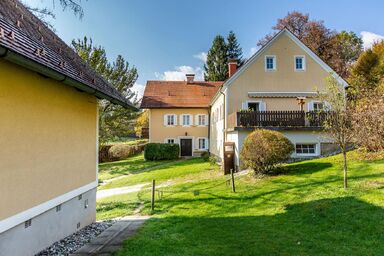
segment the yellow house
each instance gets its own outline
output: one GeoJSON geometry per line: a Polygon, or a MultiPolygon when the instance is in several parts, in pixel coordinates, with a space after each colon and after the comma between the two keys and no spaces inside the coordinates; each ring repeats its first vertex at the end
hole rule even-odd
{"type": "Polygon", "coordinates": [[[145,91],[141,108],[150,109],[149,121],[150,125],[149,136],[151,142],[168,143],[179,143],[181,147],[181,156],[188,156],[197,155],[204,150],[208,151],[222,161],[224,157],[225,142],[233,143],[235,151],[235,164],[239,169],[240,163],[239,156],[244,140],[251,131],[260,128],[277,130],[283,133],[296,146],[292,158],[308,158],[328,154],[335,151],[336,147],[323,131],[320,111],[328,107],[327,103],[316,100],[317,93],[325,89],[327,77],[332,76],[343,86],[347,86],[346,82],[339,76],[324,62],[287,29],[283,29],[276,35],[237,70],[237,61],[229,61],[229,78],[224,82],[198,82],[193,80],[193,75],[187,75],[186,81],[148,81],[145,91]],[[200,120],[200,116],[205,120],[203,126],[200,120]],[[209,114],[209,118],[203,116],[209,114]]]}
{"type": "MultiPolygon", "coordinates": [[[[327,154],[335,150],[334,143],[323,133],[319,120],[318,111],[328,106],[326,102],[320,102],[316,100],[317,90],[324,91],[326,84],[326,78],[331,75],[335,77],[341,85],[347,86],[346,82],[340,77],[324,62],[287,29],[283,29],[247,61],[243,66],[227,79],[223,85],[213,98],[211,102],[210,145],[210,152],[219,158],[223,158],[223,148],[224,142],[233,142],[235,146],[235,152],[236,166],[240,165],[239,156],[243,142],[247,135],[256,128],[261,128],[277,130],[283,133],[295,146],[295,151],[292,156],[300,158],[317,156],[327,154]],[[219,113],[220,117],[215,119],[215,113],[219,113]],[[223,108],[225,111],[216,111],[223,108]]],[[[229,66],[236,67],[233,62],[229,66]]]]}
{"type": "Polygon", "coordinates": [[[114,103],[133,108],[118,92],[93,71],[62,41],[37,18],[30,13],[22,4],[13,0],[1,0],[0,5],[0,181],[0,255],[33,255],[58,240],[95,221],[96,188],[98,184],[97,172],[98,160],[98,98],[108,99],[114,103]]]}
{"type": "Polygon", "coordinates": [[[159,143],[175,143],[180,144],[180,156],[197,156],[209,149],[209,113],[210,111],[209,104],[213,96],[222,84],[222,82],[208,82],[194,81],[194,75],[191,74],[186,76],[186,81],[148,81],[145,90],[143,99],[141,104],[141,108],[149,110],[149,141],[159,143]]]}

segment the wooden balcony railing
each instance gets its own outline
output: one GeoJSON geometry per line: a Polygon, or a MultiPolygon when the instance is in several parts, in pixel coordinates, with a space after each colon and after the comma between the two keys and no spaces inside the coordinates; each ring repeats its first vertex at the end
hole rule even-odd
{"type": "Polygon", "coordinates": [[[325,119],[327,113],[319,112],[290,111],[256,111],[254,112],[235,112],[228,116],[228,127],[232,128],[235,127],[321,127],[325,119]]]}

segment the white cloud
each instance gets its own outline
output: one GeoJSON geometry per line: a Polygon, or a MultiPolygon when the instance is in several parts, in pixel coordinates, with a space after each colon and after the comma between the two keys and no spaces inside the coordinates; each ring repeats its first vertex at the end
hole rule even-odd
{"type": "Polygon", "coordinates": [[[250,50],[249,57],[253,56],[259,49],[259,47],[252,47],[250,50]]]}
{"type": "Polygon", "coordinates": [[[360,33],[363,41],[363,45],[364,49],[370,48],[373,44],[374,43],[378,41],[384,40],[384,36],[380,35],[371,32],[365,31],[363,31],[360,33]]]}
{"type": "Polygon", "coordinates": [[[137,83],[135,83],[131,89],[134,92],[136,92],[138,97],[136,98],[140,99],[142,98],[144,93],[145,87],[144,85],[137,83]]]}
{"type": "Polygon", "coordinates": [[[198,59],[204,62],[205,64],[207,60],[207,53],[205,52],[200,52],[200,53],[193,55],[193,57],[198,59]]]}
{"type": "Polygon", "coordinates": [[[178,66],[173,70],[169,70],[162,73],[155,73],[155,75],[158,79],[162,80],[173,81],[182,81],[186,80],[185,74],[195,74],[195,80],[200,81],[204,80],[204,73],[201,67],[193,67],[184,65],[182,66],[178,66]]]}

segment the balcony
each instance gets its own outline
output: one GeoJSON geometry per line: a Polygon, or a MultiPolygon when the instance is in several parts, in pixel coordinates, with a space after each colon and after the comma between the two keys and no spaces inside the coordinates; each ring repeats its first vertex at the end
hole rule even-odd
{"type": "Polygon", "coordinates": [[[326,112],[319,112],[291,111],[257,111],[253,112],[237,112],[233,113],[228,116],[228,128],[232,129],[245,128],[249,128],[253,129],[259,127],[263,127],[271,129],[281,130],[298,129],[317,130],[322,129],[322,125],[324,121],[327,114],[326,112]]]}

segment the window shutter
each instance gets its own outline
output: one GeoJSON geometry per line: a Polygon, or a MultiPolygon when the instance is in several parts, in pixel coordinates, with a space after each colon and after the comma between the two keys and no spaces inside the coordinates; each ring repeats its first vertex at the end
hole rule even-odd
{"type": "Polygon", "coordinates": [[[260,102],[260,111],[266,111],[267,110],[266,107],[266,102],[260,102]]]}
{"type": "Polygon", "coordinates": [[[208,149],[209,148],[208,143],[208,138],[205,138],[205,149],[208,149]]]}
{"type": "Polygon", "coordinates": [[[177,116],[178,115],[174,114],[174,124],[176,127],[177,123],[177,116]]]}
{"type": "Polygon", "coordinates": [[[190,123],[191,127],[192,126],[194,122],[193,119],[193,115],[189,115],[190,123]]]}
{"type": "Polygon", "coordinates": [[[180,125],[184,125],[183,120],[183,114],[181,114],[180,116],[179,114],[180,125]]]}
{"type": "Polygon", "coordinates": [[[330,111],[331,109],[331,105],[328,103],[330,102],[324,101],[325,110],[324,108],[325,111],[330,111]]]}
{"type": "Polygon", "coordinates": [[[314,109],[314,101],[310,101],[309,103],[308,101],[308,111],[313,111],[314,109]]]}
{"type": "Polygon", "coordinates": [[[247,110],[248,109],[248,105],[247,102],[242,102],[242,110],[247,110]]]}
{"type": "Polygon", "coordinates": [[[165,114],[164,117],[164,125],[167,126],[167,116],[169,115],[165,114]]]}
{"type": "Polygon", "coordinates": [[[208,126],[209,125],[208,120],[209,119],[208,115],[205,115],[205,125],[208,126]]]}

